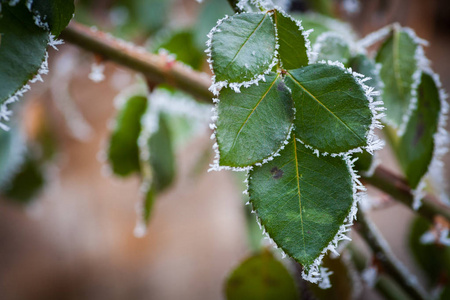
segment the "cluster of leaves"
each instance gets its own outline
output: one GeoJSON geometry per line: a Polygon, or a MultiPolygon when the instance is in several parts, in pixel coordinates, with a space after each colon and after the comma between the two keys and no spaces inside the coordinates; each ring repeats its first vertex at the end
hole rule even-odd
{"type": "MultiPolygon", "coordinates": [[[[210,60],[215,79],[212,90],[223,88],[217,93],[217,120],[214,126],[217,143],[216,169],[226,168],[250,170],[248,179],[250,202],[257,213],[262,225],[278,246],[308,269],[316,267],[323,251],[331,245],[330,250],[343,237],[346,227],[342,225],[353,220],[349,213],[354,212],[356,192],[355,175],[351,165],[350,154],[367,149],[372,153],[374,146],[372,132],[377,123],[375,105],[372,100],[372,90],[365,86],[362,77],[354,74],[339,63],[315,63],[309,48],[308,34],[299,23],[279,9],[273,9],[260,13],[241,13],[219,21],[210,34],[210,60]]],[[[316,274],[310,274],[309,279],[315,281],[316,274]]]]}
{"type": "MultiPolygon", "coordinates": [[[[214,118],[216,160],[212,166],[214,170],[228,169],[248,172],[248,187],[249,201],[264,232],[283,251],[305,267],[304,278],[313,282],[324,282],[328,280],[320,277],[318,266],[325,252],[335,248],[339,239],[346,239],[347,223],[351,224],[358,196],[356,189],[360,188],[352,163],[357,157],[356,168],[370,177],[376,163],[371,154],[382,145],[373,134],[373,130],[380,127],[379,118],[388,126],[387,135],[411,188],[415,190],[417,209],[430,167],[435,168],[445,150],[446,133],[444,129],[448,107],[438,78],[429,67],[422,48],[426,42],[418,38],[411,29],[392,25],[359,41],[346,25],[322,16],[312,15],[295,16],[301,24],[277,7],[263,7],[260,12],[243,11],[249,6],[238,7],[239,13],[221,20],[210,32],[207,52],[214,80],[211,90],[216,96],[216,114],[214,118]],[[369,57],[367,47],[382,41],[373,59],[369,57]],[[315,29],[309,38],[314,46],[309,48],[308,29],[315,29]],[[378,106],[382,100],[386,105],[386,113],[378,106]]],[[[252,1],[257,5],[263,1],[252,1]]]]}

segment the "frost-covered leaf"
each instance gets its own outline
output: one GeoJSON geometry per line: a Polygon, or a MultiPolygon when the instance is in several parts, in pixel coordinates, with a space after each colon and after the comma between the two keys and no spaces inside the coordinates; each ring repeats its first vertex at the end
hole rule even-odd
{"type": "Polygon", "coordinates": [[[35,14],[36,22],[39,25],[45,28],[50,30],[53,35],[58,36],[61,32],[68,24],[72,17],[74,13],[74,0],[34,0],[30,1],[31,11],[35,14]]]}
{"type": "Polygon", "coordinates": [[[363,172],[368,172],[371,167],[373,162],[374,156],[369,153],[366,151],[362,152],[353,154],[355,158],[359,158],[358,159],[355,163],[355,167],[358,171],[363,172]]]}
{"type": "Polygon", "coordinates": [[[432,77],[426,73],[422,73],[421,80],[417,91],[418,101],[417,108],[412,114],[409,120],[404,135],[400,138],[397,150],[397,157],[404,172],[407,180],[411,188],[415,189],[419,183],[421,179],[427,172],[432,159],[434,147],[434,136],[438,129],[438,119],[441,107],[439,95],[439,91],[432,77]]]}
{"type": "Polygon", "coordinates": [[[170,186],[175,177],[175,160],[174,151],[172,145],[171,135],[166,115],[160,112],[158,130],[152,134],[148,141],[150,160],[150,164],[152,168],[152,184],[155,188],[157,192],[161,191],[170,186]]]}
{"type": "Polygon", "coordinates": [[[143,202],[142,216],[141,216],[143,221],[146,225],[149,223],[155,200],[156,196],[155,186],[151,184],[145,192],[143,202]]]}
{"type": "Polygon", "coordinates": [[[247,88],[242,88],[240,93],[236,93],[230,88],[223,89],[220,94],[218,106],[218,117],[216,135],[219,147],[220,157],[220,165],[238,167],[248,166],[261,161],[276,151],[286,139],[293,120],[293,107],[291,95],[279,75],[275,73],[271,73],[265,76],[265,81],[247,88]]]}
{"type": "Polygon", "coordinates": [[[112,170],[117,176],[127,176],[135,172],[140,172],[139,153],[138,145],[137,141],[141,130],[141,118],[145,111],[147,104],[147,98],[144,96],[140,96],[136,95],[126,100],[122,107],[118,113],[115,127],[110,138],[107,156],[112,170]]]}
{"type": "Polygon", "coordinates": [[[26,204],[35,199],[44,186],[46,180],[43,171],[42,167],[32,156],[28,155],[25,159],[18,172],[14,176],[9,183],[2,187],[0,193],[8,199],[15,202],[26,204]]]}
{"type": "Polygon", "coordinates": [[[352,75],[337,66],[322,64],[316,64],[294,70],[288,71],[284,81],[292,91],[292,95],[296,112],[294,123],[297,137],[305,143],[323,152],[334,153],[346,152],[354,148],[361,147],[367,145],[366,135],[372,122],[372,113],[369,107],[369,102],[366,97],[365,92],[352,75]]]}
{"type": "Polygon", "coordinates": [[[305,30],[314,29],[309,36],[309,39],[313,45],[319,36],[326,32],[337,32],[352,37],[356,36],[352,29],[348,24],[332,18],[322,15],[315,13],[308,13],[304,14],[293,14],[294,18],[299,20],[303,23],[301,23],[305,30]]]}
{"type": "Polygon", "coordinates": [[[430,223],[425,219],[418,217],[412,221],[408,238],[408,243],[411,251],[416,262],[427,275],[430,284],[432,285],[436,284],[439,280],[441,278],[450,276],[450,247],[435,244],[432,240],[431,243],[423,243],[421,240],[424,235],[431,229],[430,223]]]}
{"type": "Polygon", "coordinates": [[[298,299],[298,294],[296,285],[294,279],[282,263],[275,258],[267,249],[260,253],[252,256],[243,261],[231,274],[227,280],[226,285],[226,296],[228,300],[275,300],[279,299],[288,300],[294,300],[298,299]]]}
{"type": "Polygon", "coordinates": [[[418,45],[414,39],[409,34],[403,30],[394,28],[389,38],[383,43],[378,52],[375,60],[382,65],[380,72],[380,76],[384,84],[383,92],[383,99],[386,109],[386,119],[393,125],[398,127],[402,124],[404,116],[408,111],[412,97],[412,88],[415,81],[414,74],[418,68],[415,56],[418,45]]]}
{"type": "Polygon", "coordinates": [[[194,35],[192,31],[183,30],[174,33],[170,35],[165,38],[161,38],[161,41],[154,47],[157,49],[165,49],[171,54],[176,55],[176,60],[184,63],[190,66],[195,69],[200,70],[203,64],[204,60],[204,52],[195,45],[194,35]]]}
{"type": "Polygon", "coordinates": [[[306,40],[302,32],[297,24],[294,20],[278,11],[276,11],[273,16],[275,25],[277,29],[279,47],[278,51],[281,62],[284,69],[296,69],[308,65],[309,61],[307,53],[306,40]]]}
{"type": "Polygon", "coordinates": [[[46,50],[49,39],[49,33],[35,25],[32,15],[25,6],[21,4],[11,7],[3,3],[0,18],[0,33],[1,37],[0,48],[0,103],[3,103],[21,89],[30,80],[37,74],[46,56],[46,50]]]}
{"type": "Polygon", "coordinates": [[[255,167],[249,174],[249,192],[250,200],[262,224],[270,236],[281,249],[305,267],[310,266],[335,237],[344,221],[349,214],[353,203],[352,177],[345,161],[340,157],[323,156],[317,157],[312,151],[296,140],[294,135],[289,144],[280,152],[280,156],[260,167],[255,167]]]}
{"type": "Polygon", "coordinates": [[[250,80],[268,70],[274,57],[275,49],[275,29],[269,14],[255,13],[238,14],[226,19],[212,31],[211,50],[212,66],[217,81],[241,82],[250,80]]]}
{"type": "Polygon", "coordinates": [[[372,79],[366,81],[365,84],[373,88],[377,91],[381,92],[383,85],[379,75],[378,67],[374,60],[363,54],[358,54],[351,58],[349,62],[349,66],[356,72],[362,74],[367,77],[372,79]]]}
{"type": "Polygon", "coordinates": [[[352,278],[348,265],[345,261],[345,258],[342,256],[335,258],[328,256],[324,258],[323,267],[327,269],[327,272],[333,272],[333,275],[328,277],[331,287],[326,289],[321,289],[318,285],[314,284],[309,284],[309,287],[313,293],[315,297],[319,300],[349,300],[354,299],[353,295],[354,285],[355,283],[352,278]]]}
{"type": "Polygon", "coordinates": [[[319,36],[315,44],[314,45],[313,52],[317,53],[317,61],[326,60],[339,61],[345,65],[347,65],[351,55],[350,48],[349,44],[343,37],[338,34],[331,32],[326,32],[319,36]]]}

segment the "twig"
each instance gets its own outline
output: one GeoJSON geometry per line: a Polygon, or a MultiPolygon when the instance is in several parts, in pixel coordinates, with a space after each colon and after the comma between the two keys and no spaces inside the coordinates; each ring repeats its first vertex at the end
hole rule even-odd
{"type": "MultiPolygon", "coordinates": [[[[99,54],[105,58],[143,74],[151,81],[157,83],[166,83],[178,88],[192,95],[201,101],[212,102],[212,93],[209,92],[210,78],[204,74],[188,68],[184,65],[176,62],[168,62],[161,56],[149,53],[138,47],[120,40],[111,37],[109,34],[72,22],[63,32],[61,36],[63,39],[84,49],[99,54]]],[[[411,208],[413,199],[411,190],[403,179],[379,166],[372,177],[362,177],[364,181],[378,188],[411,208]]],[[[435,216],[441,215],[450,222],[450,209],[442,205],[437,204],[428,197],[425,197],[422,201],[422,205],[417,212],[422,216],[433,222],[435,216]]]]}
{"type": "MultiPolygon", "coordinates": [[[[375,187],[388,194],[411,209],[414,198],[408,185],[404,179],[379,166],[371,177],[366,177],[362,176],[362,181],[375,187]]],[[[422,199],[422,204],[416,212],[431,222],[435,222],[435,217],[439,215],[443,216],[448,221],[450,221],[450,209],[442,204],[437,203],[427,196],[422,199]]]]}
{"type": "Polygon", "coordinates": [[[364,212],[360,209],[357,214],[357,218],[359,226],[359,231],[364,239],[372,250],[375,256],[381,263],[387,274],[389,274],[413,299],[418,299],[425,300],[430,298],[425,291],[420,285],[415,276],[411,274],[403,264],[395,257],[387,243],[372,222],[366,217],[364,212]]]}
{"type": "Polygon", "coordinates": [[[208,89],[211,83],[210,76],[206,74],[198,72],[178,62],[169,60],[165,57],[147,52],[145,49],[115,38],[108,34],[85,26],[75,22],[71,22],[71,24],[62,32],[61,37],[66,41],[76,45],[86,50],[99,54],[104,58],[110,60],[139,72],[146,76],[149,80],[155,83],[167,83],[192,95],[202,101],[211,102],[212,94],[208,89]]]}

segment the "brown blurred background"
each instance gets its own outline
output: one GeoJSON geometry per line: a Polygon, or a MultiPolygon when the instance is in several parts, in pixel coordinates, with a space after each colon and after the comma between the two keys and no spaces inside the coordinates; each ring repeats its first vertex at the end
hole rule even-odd
{"type": "MultiPolygon", "coordinates": [[[[50,122],[56,130],[59,152],[53,171],[54,175],[38,199],[27,209],[4,201],[0,201],[0,300],[42,299],[223,299],[223,282],[228,272],[250,253],[240,180],[231,172],[207,173],[207,164],[202,165],[202,171],[194,177],[192,171],[211,144],[207,128],[176,153],[179,169],[174,187],[158,198],[147,235],[142,238],[134,238],[133,231],[136,221],[135,205],[140,199],[138,178],[121,180],[105,174],[97,155],[105,145],[109,130],[106,123],[115,115],[113,100],[118,91],[134,81],[134,73],[106,62],[106,79],[100,83],[94,83],[88,79],[93,56],[70,45],[63,45],[58,52],[50,51],[50,73],[43,84],[35,84],[26,97],[27,105],[22,114],[41,108],[45,110],[50,122]],[[60,110],[55,105],[51,85],[62,75],[54,70],[58,63],[64,63],[65,59],[74,59],[76,68],[71,71],[69,89],[75,104],[91,129],[89,138],[84,141],[74,138],[60,110]]],[[[361,12],[351,16],[339,9],[340,1],[336,2],[335,12],[343,19],[350,21],[361,36],[392,22],[398,22],[415,30],[419,36],[431,42],[425,53],[431,60],[433,69],[440,74],[444,87],[450,91],[450,2],[446,0],[398,0],[392,1],[370,0],[361,1],[361,12]]],[[[421,274],[405,247],[407,227],[412,214],[408,208],[395,204],[371,214],[398,256],[415,274],[421,274]]],[[[183,26],[190,24],[199,5],[193,0],[177,0],[170,11],[171,17],[183,26]]],[[[99,22],[109,23],[108,17],[104,12],[110,7],[112,0],[92,1],[92,9],[99,22]]],[[[362,298],[379,299],[374,293],[365,293],[362,298]]],[[[309,4],[296,2],[294,6],[304,8],[309,4]]]]}

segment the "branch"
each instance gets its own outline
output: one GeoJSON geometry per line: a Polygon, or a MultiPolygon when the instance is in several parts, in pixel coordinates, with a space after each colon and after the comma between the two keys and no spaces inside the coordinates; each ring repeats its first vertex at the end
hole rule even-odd
{"type": "MultiPolygon", "coordinates": [[[[166,83],[182,90],[194,96],[197,100],[210,103],[213,96],[208,89],[210,85],[210,78],[205,74],[191,69],[180,63],[174,62],[170,62],[162,56],[149,53],[144,49],[114,38],[108,34],[100,31],[89,28],[73,21],[62,33],[61,37],[67,41],[84,49],[98,54],[105,58],[143,74],[151,81],[157,84],[162,83],[166,83]]],[[[411,190],[403,179],[391,173],[382,167],[378,167],[373,176],[361,178],[366,182],[385,192],[409,207],[412,206],[413,198],[411,190]]],[[[422,201],[422,205],[417,212],[422,216],[433,222],[435,216],[440,215],[444,216],[450,223],[450,209],[442,205],[433,202],[429,197],[425,197],[422,201]]]]}
{"type": "MultiPolygon", "coordinates": [[[[410,208],[412,207],[413,200],[414,198],[408,185],[404,179],[394,174],[382,167],[378,167],[375,171],[372,177],[366,177],[362,176],[363,181],[379,189],[410,208]]],[[[436,216],[441,215],[448,221],[450,221],[450,209],[442,204],[437,203],[428,196],[422,199],[422,204],[416,212],[433,223],[436,216]]]]}
{"type": "Polygon", "coordinates": [[[92,29],[75,22],[73,22],[62,32],[61,38],[84,49],[98,54],[104,58],[141,73],[155,84],[166,83],[182,90],[192,95],[202,101],[211,102],[212,96],[208,89],[211,83],[209,75],[198,72],[180,63],[166,59],[162,56],[149,53],[145,49],[115,38],[106,33],[92,29]]]}
{"type": "Polygon", "coordinates": [[[365,213],[359,208],[357,215],[357,219],[360,226],[358,231],[372,250],[374,255],[381,263],[387,274],[389,274],[413,299],[425,300],[430,298],[425,291],[420,285],[416,277],[410,273],[406,267],[395,257],[387,243],[372,222],[366,218],[365,213]]]}

